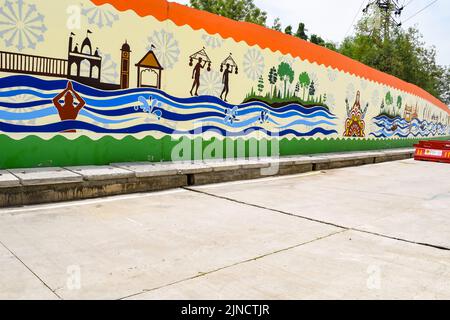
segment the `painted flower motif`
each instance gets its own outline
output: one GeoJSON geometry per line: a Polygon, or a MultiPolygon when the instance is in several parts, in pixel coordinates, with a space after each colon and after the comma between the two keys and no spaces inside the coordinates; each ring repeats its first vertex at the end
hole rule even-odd
{"type": "Polygon", "coordinates": [[[292,67],[295,61],[295,60],[292,56],[288,55],[284,55],[282,56],[278,59],[281,64],[283,62],[288,64],[290,64],[288,65],[292,67]]]}
{"type": "Polygon", "coordinates": [[[327,74],[329,80],[333,82],[337,80],[339,73],[337,70],[332,69],[328,69],[327,74]]]}
{"type": "Polygon", "coordinates": [[[162,66],[166,69],[170,69],[174,67],[175,63],[177,63],[179,59],[180,53],[179,45],[173,34],[165,31],[164,29],[159,31],[154,31],[152,36],[148,37],[148,43],[147,50],[152,50],[152,45],[154,46],[153,50],[158,59],[162,66]]]}
{"type": "Polygon", "coordinates": [[[335,96],[331,93],[329,94],[327,94],[325,103],[330,109],[334,109],[336,107],[336,103],[335,96]]]}
{"type": "Polygon", "coordinates": [[[106,26],[111,27],[115,22],[119,20],[119,15],[104,6],[89,6],[81,9],[81,13],[88,18],[88,23],[91,25],[95,25],[100,28],[102,28],[106,26]]]}
{"type": "Polygon", "coordinates": [[[380,94],[378,90],[376,88],[372,93],[371,101],[373,105],[377,106],[381,104],[380,98],[380,94]]]}
{"type": "Polygon", "coordinates": [[[118,65],[112,58],[110,54],[104,54],[103,52],[99,52],[100,56],[103,58],[102,61],[101,81],[105,83],[115,83],[118,81],[119,75],[117,69],[118,71],[118,65]]]}
{"type": "Polygon", "coordinates": [[[215,71],[211,71],[209,72],[203,72],[201,76],[200,81],[199,93],[202,95],[207,95],[219,97],[222,91],[223,87],[221,74],[219,72],[215,71]]]}
{"type": "Polygon", "coordinates": [[[368,85],[368,81],[364,79],[361,78],[360,81],[361,87],[363,90],[367,89],[368,85]]]}
{"type": "Polygon", "coordinates": [[[219,48],[222,46],[223,42],[223,40],[217,37],[211,35],[205,34],[201,36],[204,41],[206,46],[215,49],[215,48],[219,48]]]}
{"type": "Polygon", "coordinates": [[[264,58],[260,51],[254,48],[253,49],[249,49],[247,53],[245,55],[243,61],[244,71],[247,77],[255,81],[263,74],[264,69],[265,65],[264,58]]]}
{"type": "MultiPolygon", "coordinates": [[[[35,100],[37,98],[34,96],[35,95],[23,93],[25,94],[20,94],[8,97],[6,99],[7,102],[18,103],[27,102],[35,100]]],[[[15,89],[20,90],[27,90],[30,88],[28,87],[15,87],[15,89]]]]}
{"type": "Polygon", "coordinates": [[[37,44],[44,41],[44,35],[47,29],[44,23],[45,17],[38,10],[35,4],[30,4],[26,3],[22,0],[13,1],[5,0],[3,5],[0,9],[0,38],[2,38],[6,47],[14,47],[19,51],[23,51],[24,48],[35,49],[37,44]]]}
{"type": "Polygon", "coordinates": [[[319,79],[316,73],[311,73],[309,76],[312,83],[314,80],[314,87],[316,92],[318,92],[319,88],[319,79]]]}
{"type": "Polygon", "coordinates": [[[353,102],[355,100],[356,94],[355,86],[351,83],[347,86],[346,93],[346,98],[349,102],[353,102]]]}

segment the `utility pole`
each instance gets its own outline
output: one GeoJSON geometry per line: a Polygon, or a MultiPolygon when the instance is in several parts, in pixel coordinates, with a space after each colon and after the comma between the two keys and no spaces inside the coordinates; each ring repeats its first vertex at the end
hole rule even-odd
{"type": "Polygon", "coordinates": [[[389,40],[390,36],[390,31],[392,24],[398,27],[402,24],[396,20],[400,18],[403,11],[404,6],[400,5],[398,0],[371,0],[363,10],[364,15],[368,13],[370,8],[373,8],[379,11],[381,21],[380,22],[381,34],[383,34],[383,40],[385,41],[389,40]]]}

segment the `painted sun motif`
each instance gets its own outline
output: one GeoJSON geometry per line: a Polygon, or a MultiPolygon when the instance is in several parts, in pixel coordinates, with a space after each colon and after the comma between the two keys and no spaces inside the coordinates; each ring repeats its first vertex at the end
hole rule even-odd
{"type": "Polygon", "coordinates": [[[164,29],[159,31],[154,31],[152,36],[148,37],[148,43],[147,50],[151,51],[152,45],[154,46],[153,50],[158,59],[162,66],[166,69],[172,69],[179,59],[180,53],[179,45],[173,34],[165,31],[164,29]]]}
{"type": "Polygon", "coordinates": [[[360,79],[361,87],[363,90],[367,89],[368,85],[368,81],[362,78],[360,79]]]}
{"type": "Polygon", "coordinates": [[[247,53],[245,55],[243,61],[244,71],[248,78],[254,80],[254,81],[258,79],[262,74],[264,71],[265,64],[263,55],[261,54],[259,50],[255,49],[249,49],[247,53]]]}
{"type": "MultiPolygon", "coordinates": [[[[6,102],[19,103],[32,101],[36,99],[37,98],[33,95],[31,94],[27,94],[23,93],[25,94],[12,95],[14,96],[7,97],[5,98],[6,102]]],[[[27,87],[15,87],[16,90],[25,90],[30,89],[27,87]]]]}
{"type": "Polygon", "coordinates": [[[30,4],[22,0],[13,1],[5,0],[2,7],[0,7],[0,38],[2,38],[6,47],[14,47],[19,51],[23,51],[24,48],[35,49],[37,44],[44,41],[44,35],[47,30],[47,28],[44,23],[45,17],[38,10],[35,4],[30,4]]]}
{"type": "Polygon", "coordinates": [[[319,79],[316,73],[315,74],[314,72],[309,75],[311,82],[314,81],[314,86],[317,93],[319,89],[319,79]]]}
{"type": "Polygon", "coordinates": [[[222,77],[220,73],[215,71],[211,71],[209,72],[203,72],[200,79],[200,83],[199,92],[201,95],[220,96],[220,94],[223,88],[222,79],[222,77]]]}
{"type": "Polygon", "coordinates": [[[292,56],[288,55],[284,55],[282,56],[278,59],[281,64],[283,62],[288,64],[292,67],[295,61],[295,60],[292,56]]]}
{"type": "Polygon", "coordinates": [[[119,77],[118,70],[118,65],[112,58],[110,54],[104,54],[103,52],[99,52],[99,53],[102,58],[102,66],[101,77],[101,81],[105,83],[117,83],[119,77]]]}
{"type": "Polygon", "coordinates": [[[219,38],[207,34],[203,34],[205,35],[202,35],[202,38],[205,43],[206,46],[215,49],[215,48],[219,48],[222,46],[223,42],[223,40],[219,38]]]}
{"type": "Polygon", "coordinates": [[[339,73],[337,70],[332,69],[328,69],[327,74],[329,80],[333,82],[337,80],[339,73]]]}
{"type": "Polygon", "coordinates": [[[95,25],[100,28],[107,26],[112,27],[115,22],[119,20],[119,16],[112,10],[108,9],[104,6],[89,6],[82,9],[81,13],[88,18],[88,23],[91,25],[95,25]]]}
{"type": "Polygon", "coordinates": [[[346,94],[346,98],[349,102],[350,101],[354,98],[356,94],[356,90],[354,85],[351,83],[347,85],[346,94]]]}
{"type": "Polygon", "coordinates": [[[335,96],[331,93],[327,95],[326,98],[325,104],[332,109],[334,109],[336,106],[336,101],[335,96]]]}
{"type": "Polygon", "coordinates": [[[373,105],[379,105],[381,103],[380,100],[380,95],[378,90],[374,90],[372,93],[371,101],[373,105]]]}

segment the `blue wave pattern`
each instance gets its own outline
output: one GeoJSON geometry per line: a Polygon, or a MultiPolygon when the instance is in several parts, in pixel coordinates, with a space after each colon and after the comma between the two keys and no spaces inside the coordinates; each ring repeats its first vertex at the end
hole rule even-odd
{"type": "Polygon", "coordinates": [[[160,90],[149,88],[140,88],[111,91],[99,90],[74,82],[73,87],[87,103],[80,112],[77,120],[60,121],[57,110],[53,105],[52,99],[67,86],[67,80],[45,80],[30,76],[11,76],[0,79],[0,131],[7,132],[50,133],[72,130],[80,130],[106,134],[132,134],[144,132],[158,132],[166,134],[176,133],[185,134],[199,134],[207,132],[215,132],[221,135],[234,137],[245,136],[257,130],[271,136],[281,136],[293,135],[297,137],[310,137],[321,134],[327,136],[336,134],[336,117],[327,109],[321,106],[305,107],[298,104],[292,104],[276,109],[262,102],[252,102],[235,105],[229,104],[215,97],[207,96],[184,98],[173,97],[160,90]]]}
{"type": "Polygon", "coordinates": [[[421,137],[444,136],[448,134],[449,129],[447,125],[435,122],[430,122],[426,120],[414,119],[409,122],[398,116],[394,118],[387,117],[385,114],[374,118],[373,123],[380,129],[375,132],[372,132],[370,135],[377,138],[402,137],[400,138],[414,137],[421,137]]]}

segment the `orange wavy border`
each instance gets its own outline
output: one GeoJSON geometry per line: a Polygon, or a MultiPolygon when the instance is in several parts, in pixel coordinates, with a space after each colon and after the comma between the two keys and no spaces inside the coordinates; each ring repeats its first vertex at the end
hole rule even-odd
{"type": "Polygon", "coordinates": [[[133,0],[91,0],[95,5],[110,4],[120,11],[132,10],[140,16],[152,16],[161,21],[170,20],[179,26],[189,25],[195,30],[203,29],[210,34],[218,34],[224,38],[233,38],[236,42],[245,41],[249,46],[257,45],[263,49],[268,48],[274,52],[279,51],[284,54],[290,54],[295,57],[329,67],[393,87],[423,98],[450,114],[448,106],[423,89],[417,86],[399,79],[391,75],[384,73],[326,48],[311,43],[255,24],[236,21],[203,11],[198,10],[176,3],[172,3],[165,0],[133,0]]]}

